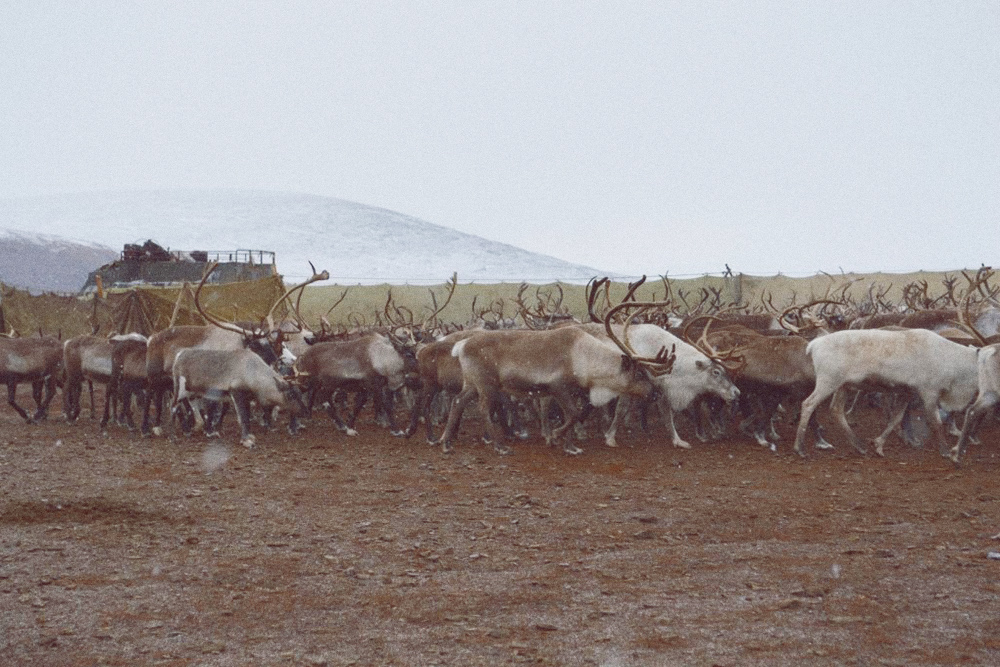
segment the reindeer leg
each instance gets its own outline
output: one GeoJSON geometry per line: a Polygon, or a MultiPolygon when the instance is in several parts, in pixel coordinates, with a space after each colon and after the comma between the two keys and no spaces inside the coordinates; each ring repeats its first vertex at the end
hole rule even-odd
{"type": "Polygon", "coordinates": [[[252,448],[255,444],[255,438],[250,432],[251,417],[250,410],[250,398],[244,391],[234,391],[231,395],[232,402],[234,406],[241,431],[241,435],[240,444],[248,448],[252,448]]]}
{"type": "Polygon", "coordinates": [[[893,396],[893,403],[898,406],[895,412],[891,413],[891,417],[885,429],[873,441],[875,445],[877,455],[884,458],[884,445],[889,436],[900,426],[905,416],[908,405],[908,401],[904,400],[899,405],[898,396],[893,396]]]}
{"type": "Polygon", "coordinates": [[[349,436],[355,436],[359,433],[354,429],[343,422],[337,410],[336,403],[336,391],[331,391],[329,399],[327,402],[327,413],[334,422],[337,429],[349,436]]]}
{"type": "Polygon", "coordinates": [[[434,436],[433,428],[434,422],[434,403],[435,397],[439,395],[443,398],[446,395],[439,391],[428,391],[427,395],[423,398],[423,406],[421,409],[425,424],[426,438],[428,444],[436,444],[436,440],[434,436]]]}
{"type": "Polygon", "coordinates": [[[675,447],[685,449],[691,449],[691,445],[680,437],[676,429],[672,407],[670,405],[667,397],[663,396],[658,402],[658,406],[664,423],[670,434],[672,445],[675,447]]]}
{"type": "MultiPolygon", "coordinates": [[[[221,392],[216,393],[210,392],[206,394],[207,404],[205,409],[206,423],[206,437],[220,437],[223,421],[229,409],[229,405],[225,400],[225,394],[221,392]]],[[[249,403],[251,399],[247,395],[247,414],[251,415],[249,403]]]]}
{"type": "Polygon", "coordinates": [[[167,386],[160,384],[152,393],[152,399],[156,412],[155,424],[152,429],[152,434],[158,437],[163,434],[162,422],[164,405],[166,398],[167,386]]]}
{"type": "MultiPolygon", "coordinates": [[[[369,398],[369,390],[363,390],[356,393],[354,399],[354,408],[348,419],[347,424],[348,428],[353,430],[358,416],[362,409],[363,409],[369,398]]],[[[376,406],[376,420],[378,411],[377,404],[376,406]]]]}
{"type": "Polygon", "coordinates": [[[860,439],[854,432],[847,420],[845,412],[845,408],[847,399],[847,391],[841,388],[834,393],[830,405],[830,411],[836,421],[847,434],[850,442],[857,451],[862,454],[866,454],[866,449],[860,439]]]}
{"type": "Polygon", "coordinates": [[[810,420],[818,407],[840,387],[830,382],[823,382],[818,380],[814,389],[802,403],[793,450],[802,457],[806,456],[803,444],[810,420]]]}
{"type": "Polygon", "coordinates": [[[125,401],[125,413],[126,423],[130,431],[134,431],[136,427],[132,412],[132,397],[135,396],[138,405],[141,406],[145,401],[149,391],[145,387],[141,386],[139,388],[126,392],[125,401]]]}
{"type": "Polygon", "coordinates": [[[563,413],[563,424],[552,432],[553,444],[563,438],[563,449],[567,454],[576,455],[582,454],[583,450],[570,442],[564,437],[568,430],[579,420],[581,412],[577,405],[571,392],[563,387],[553,387],[551,390],[554,398],[563,413]]]}
{"type": "Polygon", "coordinates": [[[17,382],[12,380],[7,382],[8,394],[8,404],[29,424],[34,423],[24,410],[17,405],[16,400],[16,392],[17,382]]]}
{"type": "Polygon", "coordinates": [[[393,437],[404,437],[407,431],[398,429],[395,420],[394,408],[395,398],[395,393],[386,387],[383,394],[384,400],[384,408],[386,412],[390,432],[393,437]]]}
{"type": "Polygon", "coordinates": [[[965,453],[969,440],[982,421],[1000,400],[1000,396],[991,390],[982,393],[967,411],[960,437],[956,445],[952,448],[950,458],[957,467],[961,456],[965,453]]]}
{"type": "Polygon", "coordinates": [[[72,423],[76,421],[79,413],[79,406],[78,404],[81,387],[74,381],[67,379],[64,386],[63,405],[63,409],[67,422],[72,423]]]}
{"type": "Polygon", "coordinates": [[[508,445],[504,444],[504,430],[499,423],[503,412],[502,408],[503,402],[501,392],[494,390],[480,394],[480,407],[486,421],[487,437],[491,439],[495,450],[502,455],[510,454],[512,450],[508,445]]]}
{"type": "Polygon", "coordinates": [[[506,432],[509,437],[521,440],[525,440],[530,437],[526,427],[519,413],[519,403],[506,394],[501,394],[501,413],[506,432]]]}
{"type": "Polygon", "coordinates": [[[462,414],[470,402],[476,397],[477,393],[473,387],[469,386],[464,388],[452,402],[451,408],[449,412],[448,421],[439,441],[442,447],[443,453],[449,453],[452,449],[452,442],[458,430],[459,423],[461,419],[462,414]]]}
{"type": "Polygon", "coordinates": [[[817,419],[815,414],[813,414],[810,423],[813,429],[815,440],[814,448],[822,450],[830,450],[834,449],[834,445],[825,439],[823,429],[817,419]]]}
{"type": "Polygon", "coordinates": [[[100,424],[100,428],[102,429],[106,428],[110,420],[111,408],[113,398],[112,387],[110,382],[104,386],[105,388],[104,409],[100,424]]]}
{"type": "Polygon", "coordinates": [[[409,422],[403,433],[406,438],[412,437],[418,427],[420,416],[425,413],[425,403],[430,390],[426,388],[421,388],[418,393],[411,409],[409,422]]]}
{"type": "Polygon", "coordinates": [[[148,385],[142,401],[143,414],[143,418],[140,430],[142,436],[149,436],[151,432],[150,423],[150,416],[151,406],[158,388],[151,382],[148,385]]]}
{"type": "MultiPolygon", "coordinates": [[[[598,420],[602,420],[605,413],[611,414],[611,405],[604,406],[607,410],[596,411],[593,405],[589,401],[585,401],[582,406],[579,417],[574,425],[573,432],[573,436],[578,440],[588,440],[589,434],[586,422],[595,412],[599,412],[598,420]]],[[[647,408],[649,404],[645,404],[647,408]]],[[[601,424],[599,423],[598,429],[601,424]]]]}
{"type": "Polygon", "coordinates": [[[619,397],[617,402],[612,420],[605,432],[605,442],[606,446],[613,448],[617,447],[616,436],[619,423],[626,418],[630,407],[631,399],[625,395],[619,397]]]}
{"type": "Polygon", "coordinates": [[[950,458],[951,452],[947,445],[944,428],[938,408],[939,396],[935,393],[922,392],[921,394],[927,419],[930,424],[933,437],[937,440],[939,448],[939,452],[942,456],[950,458]]]}
{"type": "Polygon", "coordinates": [[[56,393],[56,378],[53,376],[48,376],[43,383],[45,393],[41,403],[38,408],[33,418],[34,422],[43,421],[47,418],[47,410],[56,393]]]}
{"type": "Polygon", "coordinates": [[[42,407],[43,397],[43,391],[46,384],[47,378],[32,382],[32,396],[36,406],[36,411],[40,411],[42,407]]]}

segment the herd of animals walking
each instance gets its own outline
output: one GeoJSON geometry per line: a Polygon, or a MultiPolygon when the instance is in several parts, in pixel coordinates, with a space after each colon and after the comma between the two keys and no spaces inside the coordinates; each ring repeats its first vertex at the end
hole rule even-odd
{"type": "Polygon", "coordinates": [[[324,317],[318,327],[310,327],[299,312],[304,287],[329,277],[325,271],[287,290],[258,324],[226,322],[205,312],[198,298],[212,268],[195,291],[195,306],[207,325],[170,327],[147,337],[136,334],[78,336],[64,341],[46,336],[0,336],[0,377],[8,386],[8,403],[28,423],[43,421],[60,386],[66,420],[79,419],[84,382],[90,385],[91,418],[94,411],[93,383],[106,385],[102,428],[112,421],[134,429],[133,405],[142,410],[141,433],[163,435],[163,412],[186,433],[197,427],[217,436],[229,403],[235,408],[243,446],[252,447],[254,405],[266,425],[285,411],[291,435],[316,407],[323,407],[341,432],[353,436],[359,411],[372,399],[376,417],[397,436],[413,437],[423,419],[427,440],[450,452],[459,435],[463,411],[477,400],[485,438],[502,454],[510,451],[507,441],[528,436],[527,424],[537,422],[546,441],[576,455],[584,425],[597,422],[609,447],[615,447],[621,422],[659,412],[674,447],[691,448],[676,430],[675,415],[684,414],[701,440],[718,439],[735,429],[776,452],[776,422],[799,415],[793,450],[805,457],[810,434],[816,448],[829,449],[816,410],[828,402],[830,415],[860,454],[867,450],[848,422],[848,411],[877,405],[888,424],[873,441],[879,457],[893,432],[915,446],[932,436],[941,454],[958,463],[978,427],[1000,402],[1000,286],[990,286],[994,271],[987,267],[946,283],[946,292],[931,298],[926,282],[906,285],[901,303],[890,303],[874,287],[860,304],[849,296],[847,286],[809,302],[780,308],[763,296],[758,306],[724,303],[718,292],[703,290],[701,303],[678,308],[666,279],[664,299],[645,303],[634,296],[644,279],[630,285],[624,300],[612,305],[609,279],[593,280],[586,289],[588,322],[576,321],[563,305],[561,289],[536,289],[533,300],[523,284],[516,300],[517,317],[505,319],[503,302],[477,308],[463,325],[438,319],[454,293],[458,278],[453,278],[441,304],[436,293],[420,318],[394,302],[391,291],[375,325],[333,328],[324,317]],[[18,384],[30,384],[37,409],[31,416],[15,401],[18,384]],[[409,406],[408,424],[397,427],[395,403],[401,399],[409,406]],[[274,315],[283,303],[288,315],[276,323],[274,315]],[[946,425],[958,442],[949,447],[946,425]]]}

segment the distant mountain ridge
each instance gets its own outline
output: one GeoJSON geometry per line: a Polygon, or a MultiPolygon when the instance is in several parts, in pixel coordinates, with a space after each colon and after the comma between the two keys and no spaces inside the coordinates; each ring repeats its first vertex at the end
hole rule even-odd
{"type": "Polygon", "coordinates": [[[92,243],[64,238],[59,236],[0,229],[0,282],[13,286],[28,289],[34,292],[78,292],[90,271],[117,258],[118,253],[111,248],[92,243]]]}
{"type": "Polygon", "coordinates": [[[456,271],[461,281],[498,282],[584,281],[603,272],[443,227],[398,212],[334,198],[303,194],[229,190],[90,193],[0,200],[0,227],[86,239],[119,251],[124,244],[151,239],[169,249],[200,250],[261,249],[275,251],[279,273],[292,278],[309,274],[308,261],[330,272],[333,281],[345,284],[370,283],[443,283],[456,271]]]}

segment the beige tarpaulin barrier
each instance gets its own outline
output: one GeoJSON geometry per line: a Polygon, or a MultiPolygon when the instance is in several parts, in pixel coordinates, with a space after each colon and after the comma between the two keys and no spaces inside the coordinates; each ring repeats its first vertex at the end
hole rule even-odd
{"type": "MultiPolygon", "coordinates": [[[[39,331],[48,335],[60,335],[64,338],[92,332],[96,322],[100,334],[137,332],[148,335],[172,325],[204,324],[193,303],[193,287],[142,287],[120,292],[107,293],[105,298],[63,296],[48,294],[34,296],[24,291],[0,285],[0,306],[5,334],[13,330],[20,335],[36,335],[39,331]]],[[[220,320],[259,323],[285,289],[280,277],[276,275],[261,280],[204,286],[200,298],[203,309],[220,320]]],[[[283,303],[274,313],[277,320],[288,312],[283,303]]]]}

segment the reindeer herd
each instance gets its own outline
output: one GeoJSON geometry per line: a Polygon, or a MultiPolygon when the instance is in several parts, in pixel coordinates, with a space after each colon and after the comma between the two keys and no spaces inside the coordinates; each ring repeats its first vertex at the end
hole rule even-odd
{"type": "Polygon", "coordinates": [[[458,285],[454,276],[442,304],[432,289],[430,306],[418,321],[413,312],[395,304],[390,292],[378,324],[332,328],[324,316],[317,330],[306,323],[299,310],[304,287],[329,277],[325,271],[284,292],[258,324],[225,322],[204,312],[199,297],[210,269],[195,292],[195,305],[207,325],[170,327],[147,338],[134,333],[104,337],[93,334],[62,341],[51,337],[0,336],[0,379],[8,386],[8,403],[27,423],[41,422],[60,387],[65,418],[72,423],[80,417],[84,383],[90,388],[91,418],[95,418],[93,384],[106,387],[101,428],[112,422],[136,429],[133,408],[141,410],[142,435],[163,435],[165,413],[173,428],[217,435],[230,403],[235,410],[242,445],[253,447],[254,410],[267,426],[283,411],[293,436],[318,407],[325,410],[339,431],[355,436],[358,415],[371,399],[376,417],[396,436],[413,437],[423,420],[427,440],[448,452],[459,438],[463,413],[476,402],[485,438],[502,454],[510,451],[507,441],[528,436],[528,425],[536,421],[546,442],[576,455],[587,423],[598,423],[607,446],[616,447],[618,429],[626,419],[638,418],[645,427],[650,410],[659,414],[675,447],[691,448],[677,431],[677,415],[683,415],[701,441],[718,439],[735,430],[776,452],[776,422],[799,415],[793,450],[804,457],[810,433],[817,449],[830,448],[816,414],[823,404],[855,449],[865,454],[866,446],[849,425],[848,414],[867,405],[880,407],[887,426],[872,442],[879,457],[893,433],[918,446],[931,435],[942,454],[957,464],[979,426],[1000,401],[1000,287],[991,287],[992,270],[985,266],[973,275],[945,279],[945,293],[933,299],[925,282],[905,286],[901,303],[887,303],[887,292],[870,287],[867,300],[855,301],[846,287],[807,302],[776,308],[768,295],[757,305],[724,302],[719,291],[702,290],[702,301],[692,306],[683,291],[674,296],[666,279],[663,300],[639,301],[635,296],[644,279],[630,285],[624,299],[613,305],[609,279],[594,280],[587,286],[587,323],[571,318],[560,293],[537,291],[531,304],[524,284],[515,300],[517,316],[506,319],[502,302],[473,309],[474,321],[461,325],[438,320],[458,285]],[[18,384],[30,384],[36,408],[32,416],[15,401],[18,384]],[[396,424],[397,403],[410,410],[404,425],[396,424]],[[273,320],[279,305],[293,304],[282,321],[273,320]],[[946,426],[959,440],[949,447],[946,426]]]}

